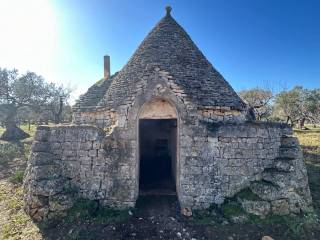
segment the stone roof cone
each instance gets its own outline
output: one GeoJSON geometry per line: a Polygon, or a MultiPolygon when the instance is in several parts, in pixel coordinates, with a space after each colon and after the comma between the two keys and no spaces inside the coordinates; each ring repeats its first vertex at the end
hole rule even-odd
{"type": "Polygon", "coordinates": [[[210,63],[194,43],[186,32],[174,19],[171,15],[171,6],[166,6],[166,14],[156,25],[146,37],[135,52],[128,62],[118,74],[112,78],[112,82],[105,94],[98,104],[101,107],[108,107],[113,108],[122,104],[129,99],[135,94],[135,86],[139,84],[143,77],[150,75],[156,67],[169,73],[174,83],[178,85],[192,102],[200,107],[213,106],[226,107],[230,107],[231,109],[244,110],[246,106],[229,84],[217,70],[210,63]]]}

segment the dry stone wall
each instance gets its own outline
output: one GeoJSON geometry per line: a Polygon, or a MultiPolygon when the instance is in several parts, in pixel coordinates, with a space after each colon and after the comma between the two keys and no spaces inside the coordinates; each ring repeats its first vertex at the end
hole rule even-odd
{"type": "Polygon", "coordinates": [[[290,212],[295,212],[306,211],[311,204],[311,199],[308,185],[307,174],[298,140],[292,136],[292,130],[288,125],[271,123],[245,123],[233,124],[217,123],[215,124],[207,124],[208,133],[206,137],[197,138],[195,143],[194,156],[187,156],[185,160],[185,166],[181,169],[182,173],[181,178],[181,186],[185,195],[183,196],[185,204],[190,204],[190,208],[204,208],[208,207],[213,203],[220,204],[227,198],[233,197],[242,190],[248,188],[261,199],[257,202],[251,202],[251,206],[245,199],[241,202],[245,209],[249,209],[248,204],[251,208],[251,211],[257,211],[264,206],[269,206],[267,213],[284,214],[290,212]]]}
{"type": "Polygon", "coordinates": [[[116,207],[128,207],[134,205],[133,185],[134,183],[131,178],[135,173],[126,161],[121,161],[120,157],[127,153],[128,149],[122,149],[123,146],[110,136],[105,139],[105,132],[97,127],[83,125],[81,126],[72,125],[68,126],[53,126],[55,127],[42,126],[38,127],[32,147],[32,151],[28,163],[24,185],[25,192],[26,212],[36,220],[40,220],[64,213],[66,209],[70,208],[77,199],[81,198],[85,198],[93,200],[98,200],[103,204],[116,207]]]}
{"type": "MultiPolygon", "coordinates": [[[[186,133],[191,130],[185,126],[180,126],[180,138],[184,138],[180,145],[180,156],[177,175],[178,181],[177,192],[181,207],[195,209],[207,208],[212,204],[218,204],[223,203],[225,199],[234,196],[243,189],[249,189],[259,197],[259,201],[251,201],[241,198],[241,203],[246,211],[263,215],[270,213],[285,214],[292,212],[296,213],[307,210],[311,204],[311,200],[308,184],[307,175],[298,141],[292,134],[292,130],[287,125],[263,123],[219,124],[209,124],[201,121],[198,130],[191,135],[186,133]]],[[[93,126],[83,125],[71,125],[69,126],[40,126],[36,133],[29,160],[24,184],[25,192],[26,211],[36,220],[41,220],[62,214],[80,198],[96,200],[105,205],[121,208],[134,206],[138,193],[136,149],[137,143],[116,127],[110,135],[103,130],[93,126]]],[[[129,131],[128,135],[133,136],[129,131]]]]}

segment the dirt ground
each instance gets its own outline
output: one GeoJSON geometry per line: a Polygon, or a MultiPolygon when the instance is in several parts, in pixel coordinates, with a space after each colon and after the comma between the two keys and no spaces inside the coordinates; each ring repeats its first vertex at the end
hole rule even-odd
{"type": "MultiPolygon", "coordinates": [[[[42,230],[42,234],[47,239],[133,239],[175,239],[179,240],[184,239],[196,240],[205,239],[225,239],[229,240],[244,239],[260,239],[264,236],[271,236],[275,239],[292,239],[291,235],[284,236],[284,233],[288,231],[285,226],[278,224],[271,224],[267,226],[256,224],[236,224],[224,223],[211,226],[201,225],[196,224],[190,219],[183,217],[179,214],[177,202],[175,197],[151,197],[146,201],[145,199],[142,204],[138,204],[137,209],[134,216],[123,222],[108,224],[97,224],[87,223],[69,224],[65,222],[54,223],[42,230]]],[[[306,239],[320,239],[311,234],[306,239]]]]}

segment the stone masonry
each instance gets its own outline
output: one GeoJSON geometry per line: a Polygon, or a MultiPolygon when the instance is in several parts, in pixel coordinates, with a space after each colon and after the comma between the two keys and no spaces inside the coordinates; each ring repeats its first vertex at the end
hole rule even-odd
{"type": "Polygon", "coordinates": [[[309,210],[311,203],[307,174],[298,140],[292,134],[292,128],[285,124],[248,121],[247,116],[247,107],[223,77],[213,67],[182,28],[171,16],[169,7],[167,13],[149,34],[129,61],[119,73],[106,77],[93,86],[78,100],[73,109],[73,123],[69,125],[39,126],[36,131],[24,181],[26,211],[33,219],[40,220],[62,215],[80,198],[84,198],[98,201],[103,205],[119,208],[133,207],[139,195],[139,121],[143,118],[161,119],[167,113],[166,118],[174,118],[177,122],[177,140],[175,170],[176,193],[182,209],[204,209],[213,204],[220,204],[245,189],[249,189],[260,198],[256,201],[241,199],[241,204],[246,211],[257,215],[298,213],[309,210]]]}

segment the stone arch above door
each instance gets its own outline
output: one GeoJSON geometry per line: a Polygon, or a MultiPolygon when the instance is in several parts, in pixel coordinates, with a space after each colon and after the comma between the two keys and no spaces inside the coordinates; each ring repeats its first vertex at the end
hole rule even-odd
{"type": "Polygon", "coordinates": [[[156,98],[146,103],[142,106],[142,109],[139,115],[139,119],[175,119],[177,118],[177,114],[175,109],[168,101],[161,99],[156,98]]]}

